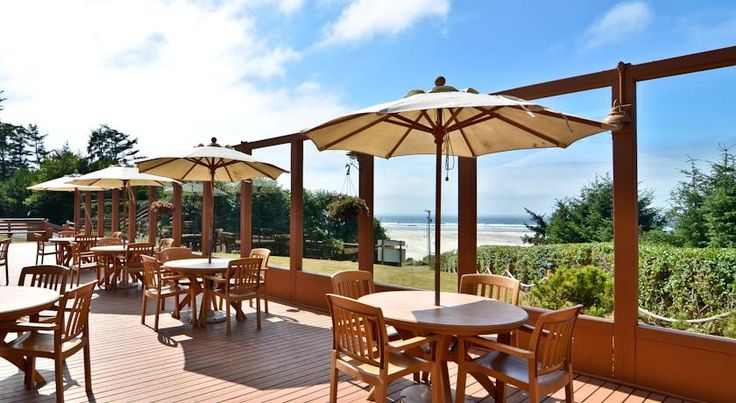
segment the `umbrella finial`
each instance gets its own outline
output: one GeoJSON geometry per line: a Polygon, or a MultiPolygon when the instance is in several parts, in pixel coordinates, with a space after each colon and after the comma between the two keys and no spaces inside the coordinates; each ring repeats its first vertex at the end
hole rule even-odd
{"type": "Polygon", "coordinates": [[[438,76],[435,80],[435,86],[443,86],[446,84],[446,80],[444,76],[438,76]]]}
{"type": "Polygon", "coordinates": [[[213,146],[217,145],[217,139],[216,137],[212,137],[211,140],[211,144],[209,145],[213,146]]]}

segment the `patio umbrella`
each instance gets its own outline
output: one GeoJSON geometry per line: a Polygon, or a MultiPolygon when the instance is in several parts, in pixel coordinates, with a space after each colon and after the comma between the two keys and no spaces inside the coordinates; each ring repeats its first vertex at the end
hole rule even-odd
{"type": "MultiPolygon", "coordinates": [[[[71,184],[68,182],[81,176],[77,173],[68,175],[26,187],[28,190],[37,191],[71,192],[77,193],[81,191],[87,192],[94,191],[101,191],[108,190],[108,188],[97,186],[87,186],[71,184]]],[[[91,219],[89,213],[85,207],[85,215],[89,221],[91,219]]]]}
{"type": "MultiPolygon", "coordinates": [[[[283,173],[288,172],[272,164],[260,161],[247,154],[217,144],[217,139],[213,137],[210,144],[206,146],[200,146],[191,151],[178,156],[161,157],[142,160],[135,163],[142,172],[165,176],[182,181],[203,181],[213,182],[217,181],[234,182],[259,177],[266,177],[274,180],[283,173]]],[[[214,192],[209,215],[212,220],[212,229],[208,235],[210,248],[209,259],[211,263],[214,225],[214,192]]]]}
{"type": "MultiPolygon", "coordinates": [[[[181,185],[183,194],[192,194],[201,195],[204,193],[203,184],[195,182],[188,182],[181,185]]],[[[213,195],[216,197],[223,196],[227,195],[227,192],[217,188],[213,188],[213,195]]],[[[165,187],[163,191],[169,193],[173,192],[173,188],[169,187],[165,187]]]]}
{"type": "Polygon", "coordinates": [[[461,90],[445,85],[444,77],[437,77],[434,88],[427,93],[421,90],[410,91],[404,98],[372,106],[329,121],[305,132],[320,150],[341,150],[357,152],[387,158],[402,155],[431,154],[436,155],[436,217],[434,270],[435,274],[435,304],[439,306],[440,268],[441,202],[441,186],[442,154],[464,157],[476,157],[484,154],[511,150],[552,147],[566,147],[575,141],[593,134],[610,130],[613,126],[555,111],[521,99],[509,96],[480,94],[473,89],[461,90]]]}
{"type": "Polygon", "coordinates": [[[115,166],[111,166],[106,168],[85,174],[70,181],[71,184],[112,188],[122,188],[124,192],[123,209],[124,228],[127,227],[127,218],[126,209],[127,205],[126,198],[131,191],[130,186],[164,186],[176,181],[169,178],[142,173],[135,167],[115,166]]]}

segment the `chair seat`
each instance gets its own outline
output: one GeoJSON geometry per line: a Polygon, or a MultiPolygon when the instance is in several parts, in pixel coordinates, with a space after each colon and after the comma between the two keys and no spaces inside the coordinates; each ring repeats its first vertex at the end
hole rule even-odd
{"type": "MultiPolygon", "coordinates": [[[[6,347],[21,354],[25,352],[39,352],[52,357],[54,353],[54,335],[50,333],[27,332],[9,343],[6,347]]],[[[61,348],[62,354],[77,349],[82,346],[83,340],[79,338],[75,338],[66,342],[62,343],[61,348]]]]}
{"type": "MultiPolygon", "coordinates": [[[[388,360],[388,376],[391,377],[396,374],[411,372],[413,372],[416,366],[427,362],[426,360],[408,355],[403,353],[388,352],[387,354],[388,360]]],[[[346,356],[337,361],[349,366],[350,367],[359,372],[375,376],[379,376],[380,372],[380,368],[377,366],[365,363],[346,356]]]]}
{"type": "MultiPolygon", "coordinates": [[[[496,351],[492,351],[477,358],[472,361],[473,363],[484,367],[496,373],[505,375],[506,378],[511,378],[527,385],[529,384],[528,369],[528,361],[520,358],[496,351]]],[[[550,373],[538,376],[538,383],[540,386],[553,384],[565,381],[568,374],[562,370],[558,370],[550,373]]]]}
{"type": "Polygon", "coordinates": [[[158,294],[162,296],[167,296],[171,295],[187,293],[189,291],[188,287],[185,287],[179,284],[167,284],[161,286],[160,292],[155,288],[147,288],[144,292],[148,295],[154,295],[154,296],[158,294]]]}

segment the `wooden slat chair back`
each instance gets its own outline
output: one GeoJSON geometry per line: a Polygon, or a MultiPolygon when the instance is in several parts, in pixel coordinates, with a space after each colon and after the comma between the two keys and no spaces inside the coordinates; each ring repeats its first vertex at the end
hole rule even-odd
{"type": "MultiPolygon", "coordinates": [[[[260,277],[261,275],[260,291],[263,296],[264,302],[264,310],[267,315],[269,312],[269,299],[268,286],[266,282],[267,276],[268,262],[271,252],[268,248],[254,248],[249,252],[249,257],[254,258],[258,258],[262,259],[260,277]]],[[[252,301],[250,301],[250,305],[252,308],[252,301]]]]}
{"type": "Polygon", "coordinates": [[[82,243],[72,242],[68,244],[72,255],[72,260],[70,280],[70,284],[74,284],[74,277],[76,273],[76,285],[79,285],[81,280],[81,272],[86,269],[93,270],[98,270],[98,265],[94,253],[88,250],[85,251],[82,243]]]}
{"type": "Polygon", "coordinates": [[[331,278],[333,293],[346,297],[354,299],[357,299],[363,296],[374,292],[374,286],[371,272],[365,271],[351,270],[349,271],[344,271],[333,274],[331,278]]]}
{"type": "Polygon", "coordinates": [[[76,233],[76,231],[70,230],[62,230],[64,231],[59,231],[59,237],[64,238],[68,238],[75,237],[76,233]]]}
{"type": "Polygon", "coordinates": [[[175,297],[174,312],[175,317],[179,317],[179,296],[188,293],[188,289],[179,285],[178,281],[181,277],[167,272],[161,269],[160,263],[156,258],[146,255],[141,255],[143,266],[143,293],[141,315],[141,323],[145,325],[145,321],[147,305],[147,300],[150,298],[154,299],[156,308],[155,315],[154,331],[158,331],[159,319],[160,313],[163,308],[165,298],[170,297],[175,297]]]}
{"type": "Polygon", "coordinates": [[[185,247],[173,247],[162,250],[160,253],[160,259],[161,263],[164,263],[173,260],[189,259],[193,257],[192,249],[185,247]]]}
{"type": "Polygon", "coordinates": [[[126,246],[125,259],[125,266],[126,276],[130,276],[135,280],[142,279],[143,265],[142,255],[152,256],[154,251],[155,245],[152,243],[130,243],[126,246]]]}
{"type": "Polygon", "coordinates": [[[89,252],[90,248],[96,246],[97,242],[97,237],[88,235],[74,235],[74,242],[78,244],[80,248],[80,252],[89,252]]]}
{"type": "Polygon", "coordinates": [[[143,263],[143,285],[144,289],[160,289],[161,285],[161,281],[160,264],[158,260],[151,256],[145,255],[140,255],[143,263]]]}
{"type": "Polygon", "coordinates": [[[0,265],[4,265],[5,267],[6,281],[5,285],[7,286],[9,283],[9,276],[8,255],[9,247],[12,240],[9,238],[0,241],[0,265]]]}
{"type": "Polygon", "coordinates": [[[26,286],[44,288],[56,291],[62,295],[66,290],[67,282],[69,271],[66,267],[57,265],[37,265],[35,266],[27,266],[22,268],[19,279],[18,286],[26,286]],[[27,277],[30,277],[30,281],[27,283],[27,277]]]}
{"type": "Polygon", "coordinates": [[[113,237],[104,237],[106,238],[101,238],[97,239],[96,246],[108,246],[121,245],[122,243],[122,239],[113,237]]]}
{"type": "Polygon", "coordinates": [[[476,295],[501,301],[514,305],[518,305],[520,289],[520,281],[508,277],[492,274],[464,274],[460,280],[460,293],[476,295]]]}
{"type": "Polygon", "coordinates": [[[39,263],[39,256],[42,264],[44,260],[45,256],[57,254],[56,245],[54,244],[47,245],[47,239],[48,241],[46,234],[38,233],[32,233],[33,237],[37,245],[36,260],[35,262],[37,266],[39,263]],[[51,250],[47,252],[45,248],[48,246],[51,250]]]}
{"type": "MultiPolygon", "coordinates": [[[[230,312],[232,304],[248,300],[256,299],[256,317],[257,329],[261,329],[260,298],[260,273],[262,261],[260,258],[242,258],[233,260],[228,263],[228,268],[225,273],[224,278],[215,276],[205,276],[205,278],[220,286],[219,288],[205,289],[205,294],[207,298],[214,297],[219,297],[226,305],[226,324],[227,334],[231,335],[231,318],[230,312]]],[[[244,318],[244,314],[240,308],[239,304],[236,304],[236,319],[244,318]]],[[[204,301],[203,304],[209,303],[204,301]]]]}
{"type": "Polygon", "coordinates": [[[337,386],[339,371],[359,380],[370,384],[374,387],[373,396],[376,402],[387,402],[387,389],[391,382],[412,373],[423,371],[430,372],[435,369],[432,362],[405,353],[405,351],[436,342],[436,336],[419,337],[393,342],[389,341],[385,321],[380,308],[364,304],[351,298],[333,294],[327,294],[328,305],[332,321],[333,345],[331,362],[330,402],[337,402],[337,386]]]}
{"type": "MultiPolygon", "coordinates": [[[[457,396],[464,396],[466,379],[467,374],[483,374],[496,379],[496,401],[505,403],[505,385],[509,383],[529,392],[529,400],[534,402],[541,401],[544,396],[551,394],[564,387],[566,402],[573,402],[573,371],[571,359],[571,348],[574,326],[583,305],[579,305],[562,310],[542,313],[537,319],[534,327],[524,325],[518,330],[532,333],[527,350],[475,336],[471,337],[460,337],[458,344],[458,357],[465,357],[458,360],[458,379],[456,387],[457,396]],[[476,358],[471,358],[466,352],[473,347],[480,347],[490,351],[476,358]]],[[[463,401],[459,397],[457,402],[463,401]]]]}
{"type": "Polygon", "coordinates": [[[159,251],[162,251],[172,247],[174,242],[174,238],[162,238],[159,242],[159,251]]]}
{"type": "Polygon", "coordinates": [[[122,239],[122,232],[120,231],[114,231],[113,233],[112,231],[111,237],[122,239]]]}
{"type": "Polygon", "coordinates": [[[89,314],[92,296],[96,280],[81,286],[65,292],[59,301],[56,317],[49,323],[20,322],[16,324],[17,329],[26,333],[7,344],[8,348],[21,355],[27,357],[26,368],[26,381],[29,386],[34,387],[35,357],[52,358],[55,364],[56,402],[64,402],[64,361],[79,350],[84,350],[85,390],[92,393],[89,341],[89,314]],[[40,332],[38,331],[51,331],[52,333],[40,332]]]}

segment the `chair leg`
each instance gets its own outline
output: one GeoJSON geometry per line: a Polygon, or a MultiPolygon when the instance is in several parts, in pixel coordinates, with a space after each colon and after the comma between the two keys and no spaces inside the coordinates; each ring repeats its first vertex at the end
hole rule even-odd
{"type": "Polygon", "coordinates": [[[159,322],[160,311],[159,307],[161,306],[161,299],[160,295],[157,295],[156,302],[155,318],[154,327],[154,331],[158,332],[158,328],[159,322]]]}
{"type": "Polygon", "coordinates": [[[568,383],[565,387],[565,399],[566,403],[573,403],[574,401],[574,392],[572,379],[569,379],[568,383]]]}
{"type": "Polygon", "coordinates": [[[190,312],[191,312],[190,316],[192,324],[196,327],[197,325],[196,304],[196,295],[192,289],[190,292],[190,312]]]}
{"type": "MultiPolygon", "coordinates": [[[[465,399],[465,393],[467,377],[467,372],[465,356],[466,354],[465,352],[466,348],[465,341],[461,338],[456,342],[457,350],[457,359],[458,363],[456,387],[456,392],[455,403],[464,403],[465,399]]],[[[439,379],[434,377],[435,374],[433,374],[433,379],[439,379]]]]}
{"type": "Polygon", "coordinates": [[[6,280],[6,284],[4,285],[8,286],[9,284],[9,270],[8,265],[7,258],[6,256],[5,266],[6,280]]]}
{"type": "Polygon", "coordinates": [[[505,403],[506,401],[506,392],[505,383],[498,381],[496,383],[496,394],[495,401],[499,403],[505,403]]]}
{"type": "Polygon", "coordinates": [[[337,359],[335,351],[332,352],[331,369],[330,384],[330,388],[329,403],[337,403],[337,393],[338,371],[336,365],[336,359],[337,359]]]}
{"type": "Polygon", "coordinates": [[[226,309],[226,320],[227,336],[231,335],[231,321],[230,314],[231,306],[230,301],[226,301],[225,303],[226,309]]]}
{"type": "Polygon", "coordinates": [[[142,298],[141,315],[141,324],[145,325],[145,320],[147,308],[147,297],[144,291],[144,294],[142,298]]]}
{"type": "Polygon", "coordinates": [[[35,361],[35,357],[26,357],[25,374],[25,384],[27,389],[31,389],[34,387],[35,361]]]}
{"type": "Polygon", "coordinates": [[[380,381],[376,383],[374,390],[375,402],[378,403],[383,403],[387,402],[387,386],[384,382],[380,381]]]}
{"type": "Polygon", "coordinates": [[[261,324],[260,305],[260,299],[257,295],[256,300],[257,325],[257,329],[261,330],[261,324]]]}
{"type": "Polygon", "coordinates": [[[269,314],[269,310],[268,303],[269,298],[268,294],[268,290],[269,289],[265,288],[264,293],[264,311],[266,315],[269,314]]]}
{"type": "Polygon", "coordinates": [[[57,403],[64,401],[64,396],[63,373],[63,360],[61,356],[57,356],[55,359],[55,381],[56,399],[57,403]]]}
{"type": "Polygon", "coordinates": [[[89,341],[83,348],[84,360],[85,382],[85,390],[88,392],[92,392],[91,368],[90,349],[89,341]]]}

